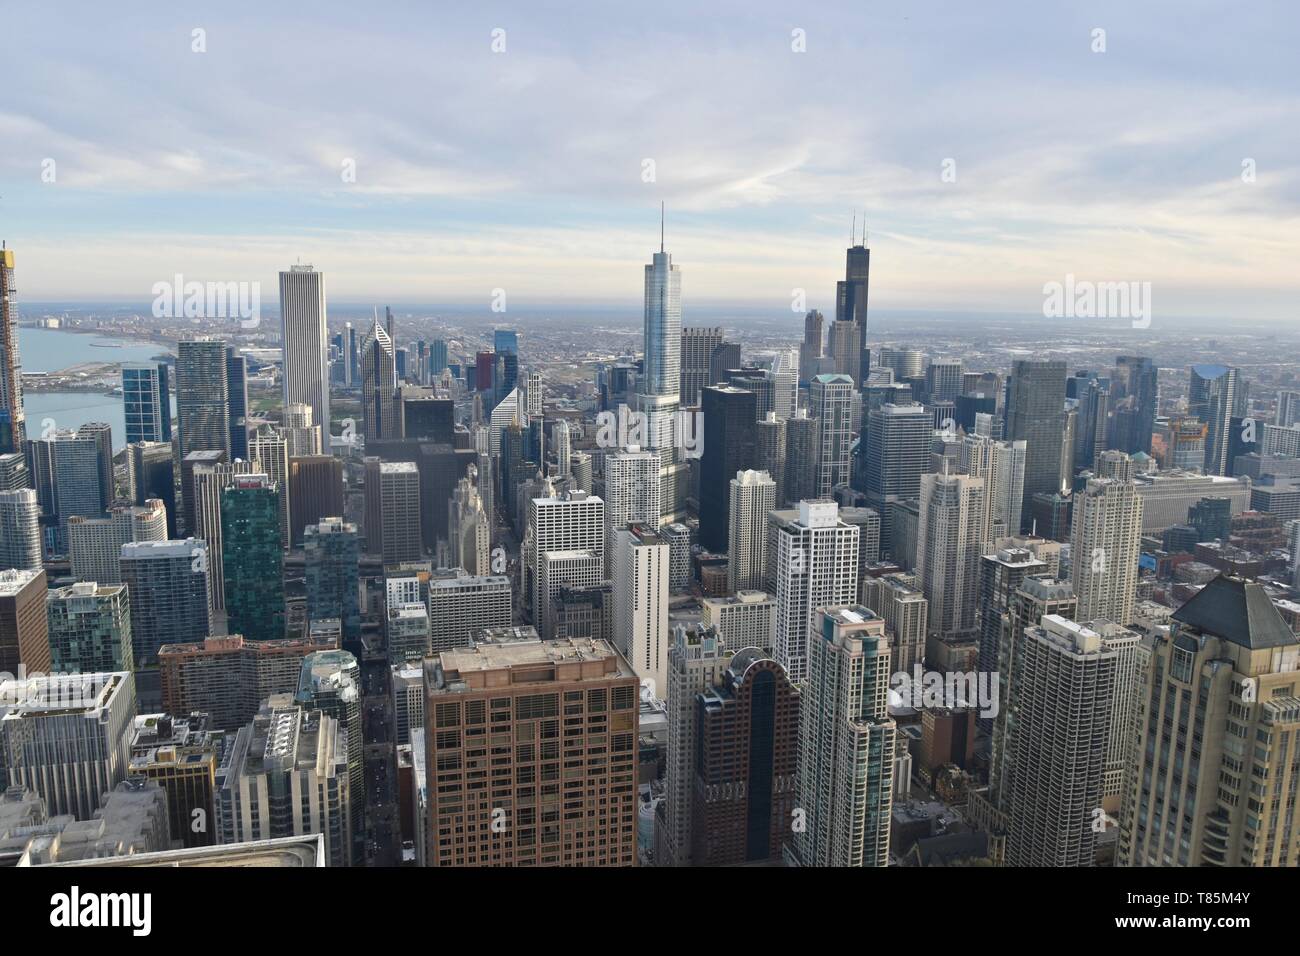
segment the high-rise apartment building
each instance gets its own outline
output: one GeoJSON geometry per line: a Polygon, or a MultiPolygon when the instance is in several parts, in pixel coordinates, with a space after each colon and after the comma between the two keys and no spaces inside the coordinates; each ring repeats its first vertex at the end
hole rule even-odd
{"type": "Polygon", "coordinates": [[[701,622],[704,627],[714,629],[727,647],[732,649],[757,648],[770,657],[774,652],[777,608],[776,597],[761,590],[742,590],[724,597],[706,597],[701,600],[701,622]]]}
{"type": "Polygon", "coordinates": [[[447,652],[425,661],[428,828],[427,864],[433,866],[636,866],[638,679],[609,644],[571,639],[546,643],[511,634],[447,652]],[[512,744],[501,755],[490,758],[476,729],[507,734],[512,744]],[[485,787],[475,784],[480,774],[490,774],[485,787]]]}
{"type": "Polygon", "coordinates": [[[352,793],[347,756],[347,736],[337,721],[319,710],[309,710],[295,704],[292,694],[270,695],[250,724],[240,727],[217,772],[216,787],[217,828],[221,844],[323,833],[330,866],[349,866],[353,861],[351,819],[354,799],[363,799],[363,795],[352,793]]]}
{"type": "Polygon", "coordinates": [[[769,512],[776,508],[776,485],[768,473],[763,471],[743,470],[730,480],[728,564],[728,589],[733,592],[762,589],[766,578],[767,528],[769,512]]]}
{"type": "Polygon", "coordinates": [[[1093,866],[1099,814],[1103,811],[1103,780],[1109,746],[1118,654],[1096,631],[1061,616],[1050,615],[1014,636],[1016,664],[1008,689],[1015,704],[1018,746],[1014,749],[1011,791],[1007,795],[1007,863],[1014,866],[1093,866]]]}
{"type": "Polygon", "coordinates": [[[985,479],[955,474],[944,473],[921,475],[916,562],[917,577],[929,604],[929,626],[932,632],[941,636],[972,634],[976,630],[980,577],[979,559],[984,542],[984,515],[985,479]]]}
{"type": "Polygon", "coordinates": [[[613,560],[611,550],[614,533],[633,522],[657,527],[661,514],[661,464],[658,454],[634,447],[629,449],[608,451],[604,460],[604,488],[605,518],[604,549],[607,565],[613,560]]]}
{"type": "Polygon", "coordinates": [[[1071,581],[1078,600],[1078,612],[1082,620],[1104,619],[1125,625],[1131,620],[1136,595],[1142,531],[1142,501],[1133,482],[1109,478],[1088,479],[1084,489],[1074,495],[1071,547],[1071,581]]]}
{"type": "Polygon", "coordinates": [[[668,715],[668,740],[665,795],[657,810],[655,824],[655,863],[660,866],[688,866],[693,862],[694,840],[694,807],[695,771],[700,719],[697,695],[718,683],[730,657],[727,644],[715,629],[707,625],[689,627],[680,623],[674,627],[668,665],[668,682],[665,692],[668,715]]]}
{"type": "Polygon", "coordinates": [[[133,655],[137,668],[155,663],[160,647],[166,644],[202,640],[211,633],[211,577],[209,549],[203,541],[191,538],[182,540],[125,543],[121,549],[122,582],[127,585],[131,607],[133,655]]]}
{"type": "Polygon", "coordinates": [[[1132,734],[1131,767],[1121,812],[1117,864],[1132,866],[1296,866],[1300,861],[1300,827],[1296,802],[1290,798],[1295,783],[1295,749],[1300,729],[1300,638],[1288,627],[1261,584],[1223,575],[1213,580],[1173,614],[1169,634],[1155,634],[1132,734]]]}
{"type": "Polygon", "coordinates": [[[28,487],[11,490],[0,490],[0,569],[40,570],[43,565],[43,548],[39,522],[40,518],[40,505],[36,492],[28,487]]]}
{"type": "Polygon", "coordinates": [[[196,451],[222,451],[227,461],[232,460],[230,396],[226,345],[218,339],[178,342],[176,368],[177,420],[181,460],[196,451]]]}
{"type": "Polygon", "coordinates": [[[22,453],[25,447],[26,435],[21,372],[21,363],[18,346],[18,315],[14,252],[0,247],[0,454],[22,453]]]}
{"type": "Polygon", "coordinates": [[[82,582],[49,591],[47,601],[48,636],[52,673],[90,673],[114,671],[130,671],[134,669],[130,604],[126,586],[122,584],[98,584],[94,582],[82,582]]]}
{"type": "Polygon", "coordinates": [[[818,607],[810,630],[808,666],[800,706],[796,807],[803,811],[802,827],[793,827],[786,848],[787,861],[802,866],[888,866],[897,725],[887,712],[891,657],[883,620],[865,607],[851,605],[818,607]]]}
{"type": "Polygon", "coordinates": [[[663,695],[667,684],[669,579],[671,574],[670,545],[653,527],[631,525],[615,532],[611,550],[613,559],[610,571],[614,602],[614,645],[642,680],[652,681],[657,694],[663,695]]]}
{"type": "Polygon", "coordinates": [[[802,682],[807,677],[809,632],[819,608],[854,604],[858,593],[857,566],[859,529],[840,520],[836,503],[823,501],[802,501],[796,511],[776,511],[770,517],[770,544],[777,608],[775,658],[794,682],[802,682]]]}
{"type": "Polygon", "coordinates": [[[123,363],[121,369],[125,423],[125,439],[128,444],[138,442],[171,442],[171,400],[168,366],[164,363],[123,363]]]}
{"type": "Polygon", "coordinates": [[[166,510],[162,500],[152,499],[141,506],[117,506],[111,509],[107,518],[93,518],[74,516],[68,519],[67,533],[71,572],[76,581],[94,581],[103,584],[116,584],[121,582],[120,559],[121,545],[137,541],[168,541],[166,510]]]}
{"type": "Polygon", "coordinates": [[[528,523],[523,547],[524,595],[534,620],[539,620],[544,606],[540,590],[540,556],[549,551],[597,551],[604,555],[605,505],[601,498],[578,491],[569,491],[558,497],[551,493],[528,501],[528,523]]]}
{"type": "Polygon", "coordinates": [[[362,686],[360,665],[352,654],[344,650],[315,651],[304,657],[295,702],[305,711],[320,711],[337,722],[340,736],[346,741],[345,753],[350,781],[349,792],[356,797],[350,801],[354,860],[364,855],[365,819],[364,739],[362,721],[362,686]]]}
{"type": "Polygon", "coordinates": [[[928,622],[929,604],[915,576],[897,572],[883,575],[864,577],[862,584],[862,603],[884,621],[889,640],[894,671],[909,673],[924,660],[928,622]]]}
{"type": "Polygon", "coordinates": [[[852,415],[852,396],[855,391],[854,379],[844,374],[827,374],[813,377],[809,390],[809,415],[817,420],[817,441],[815,466],[817,478],[816,491],[818,497],[831,497],[836,486],[850,483],[850,448],[853,438],[852,415]]]}

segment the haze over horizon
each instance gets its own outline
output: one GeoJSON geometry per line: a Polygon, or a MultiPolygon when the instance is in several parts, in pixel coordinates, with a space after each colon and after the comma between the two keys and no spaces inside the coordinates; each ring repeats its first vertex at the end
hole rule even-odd
{"type": "Polygon", "coordinates": [[[1154,316],[1293,321],[1299,285],[1293,257],[1300,216],[1299,109],[1290,41],[1298,14],[1281,2],[1222,10],[1210,4],[1094,5],[1077,10],[1013,3],[993,12],[939,4],[888,11],[806,11],[772,3],[724,4],[734,17],[696,17],[689,5],[666,3],[656,19],[585,3],[556,8],[431,12],[415,2],[370,11],[359,24],[353,4],[314,4],[310,18],[238,2],[219,11],[77,5],[78,17],[28,4],[5,14],[10,53],[0,124],[0,234],[17,255],[20,302],[149,301],[152,284],[173,278],[262,282],[264,303],[274,301],[276,272],[301,259],[326,273],[331,302],[488,303],[494,289],[507,289],[511,310],[636,306],[649,253],[658,248],[659,201],[667,202],[667,248],[683,271],[683,306],[789,311],[793,289],[806,289],[807,306],[830,313],[852,222],[866,214],[872,258],[872,309],[1041,315],[1044,284],[1064,279],[1151,282],[1154,316]],[[1195,33],[1179,31],[1169,12],[1200,20],[1195,33]],[[1105,29],[1106,52],[1094,52],[1094,30],[1105,29]],[[204,53],[193,52],[194,30],[203,29],[204,53]]]}

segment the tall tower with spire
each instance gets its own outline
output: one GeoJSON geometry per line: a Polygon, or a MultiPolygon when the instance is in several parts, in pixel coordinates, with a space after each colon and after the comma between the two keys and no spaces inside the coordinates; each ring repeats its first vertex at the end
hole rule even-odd
{"type": "Polygon", "coordinates": [[[14,271],[14,252],[0,247],[0,454],[23,453],[25,448],[25,417],[22,394],[21,369],[17,337],[18,320],[14,271]]]}
{"type": "Polygon", "coordinates": [[[645,267],[644,302],[644,369],[638,385],[637,410],[645,415],[646,423],[645,435],[646,447],[659,455],[663,472],[661,504],[665,518],[675,515],[679,508],[678,483],[685,466],[678,461],[675,445],[675,425],[680,403],[681,304],[681,272],[664,248],[664,211],[661,203],[661,248],[645,267]]]}
{"type": "Polygon", "coordinates": [[[850,237],[851,246],[846,253],[846,279],[837,283],[836,309],[836,321],[850,322],[854,325],[852,338],[856,345],[857,354],[850,363],[856,387],[861,388],[869,370],[870,355],[866,340],[867,324],[870,254],[870,250],[867,246],[867,232],[865,215],[860,242],[857,235],[855,214],[850,237]]]}

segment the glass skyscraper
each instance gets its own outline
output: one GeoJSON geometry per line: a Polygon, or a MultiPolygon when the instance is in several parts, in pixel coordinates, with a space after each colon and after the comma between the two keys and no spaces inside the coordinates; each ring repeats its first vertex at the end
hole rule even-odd
{"type": "Polygon", "coordinates": [[[144,441],[157,442],[171,442],[171,423],[169,371],[165,363],[125,363],[121,366],[125,423],[125,440],[127,444],[144,441]]]}

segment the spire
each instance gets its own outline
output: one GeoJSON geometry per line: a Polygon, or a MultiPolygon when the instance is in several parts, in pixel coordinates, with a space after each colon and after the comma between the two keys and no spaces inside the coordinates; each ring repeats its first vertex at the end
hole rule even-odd
{"type": "Polygon", "coordinates": [[[852,245],[856,236],[856,212],[855,210],[853,217],[851,228],[850,241],[852,245]]]}
{"type": "Polygon", "coordinates": [[[660,252],[664,253],[664,203],[661,199],[661,247],[660,252]]]}

